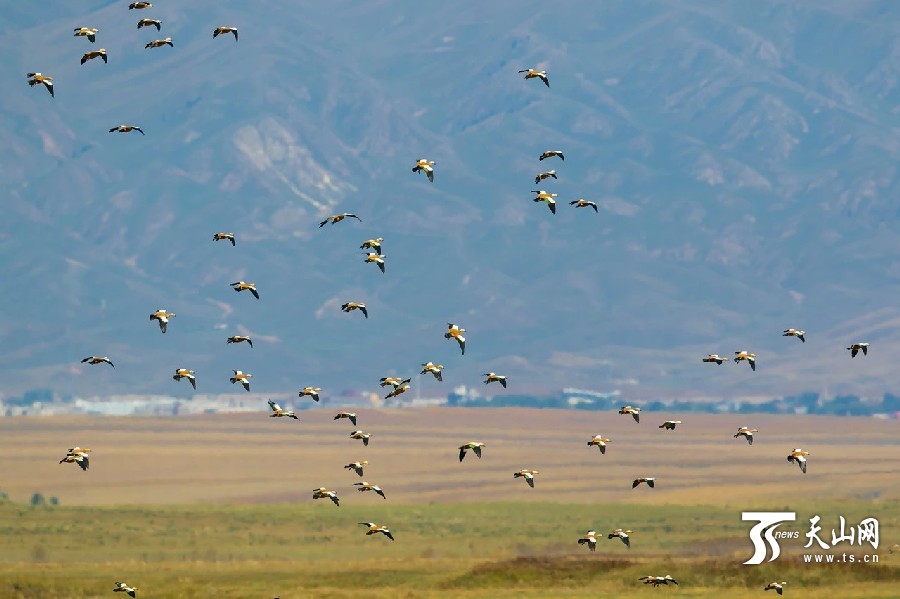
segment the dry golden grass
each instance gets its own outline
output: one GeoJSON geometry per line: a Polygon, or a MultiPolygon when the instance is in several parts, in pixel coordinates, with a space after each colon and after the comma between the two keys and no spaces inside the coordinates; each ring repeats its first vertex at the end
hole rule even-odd
{"type": "Polygon", "coordinates": [[[66,505],[312,502],[310,490],[322,485],[336,490],[345,502],[368,504],[382,499],[353,492],[359,477],[341,467],[354,460],[370,460],[365,479],[381,486],[392,504],[492,501],[632,502],[648,504],[728,504],[750,509],[759,504],[795,505],[808,499],[900,499],[900,447],[897,421],[813,416],[643,414],[641,424],[615,413],[517,409],[422,409],[388,410],[359,409],[359,428],[374,433],[369,448],[348,437],[353,428],[347,420],[332,421],[334,411],[321,409],[300,413],[301,421],[269,418],[263,404],[258,414],[168,418],[0,418],[0,451],[5,457],[1,489],[17,501],[25,501],[34,491],[56,496],[66,505]],[[70,464],[57,464],[67,448],[75,444],[93,448],[91,467],[87,473],[70,464]],[[488,443],[481,461],[470,455],[460,465],[456,447],[471,439],[488,443]],[[794,446],[811,451],[807,476],[784,458],[794,446]],[[601,432],[613,440],[605,456],[585,444],[592,435],[601,432]],[[731,436],[740,424],[760,428],[753,446],[731,436]],[[535,490],[511,476],[519,468],[539,469],[535,490]],[[640,476],[656,476],[657,488],[631,489],[631,479],[640,476]],[[675,431],[659,430],[657,426],[670,417],[685,420],[675,431]]]}

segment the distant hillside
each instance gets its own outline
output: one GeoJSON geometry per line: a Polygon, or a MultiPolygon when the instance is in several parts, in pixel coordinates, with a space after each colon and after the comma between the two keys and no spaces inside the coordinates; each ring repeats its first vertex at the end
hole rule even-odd
{"type": "Polygon", "coordinates": [[[254,391],[278,393],[313,384],[329,391],[376,386],[379,376],[412,373],[428,359],[445,365],[445,385],[476,384],[489,369],[509,376],[511,392],[537,393],[569,386],[623,389],[630,397],[784,395],[806,391],[876,397],[895,389],[894,348],[900,348],[898,166],[900,162],[900,6],[889,0],[863,2],[766,0],[746,4],[713,0],[574,2],[460,2],[416,8],[402,2],[256,3],[160,0],[148,11],[128,11],[126,1],[3,6],[0,137],[4,149],[0,181],[7,217],[0,222],[0,273],[9,297],[0,319],[4,395],[41,387],[67,393],[185,393],[170,377],[177,366],[197,370],[198,392],[227,393],[232,368],[252,372],[254,391]],[[700,364],[702,355],[754,350],[760,369],[700,364]],[[363,262],[361,241],[383,236],[387,273],[363,262]],[[36,70],[55,77],[56,97],[26,85],[24,73],[36,70]],[[467,355],[441,337],[449,321],[467,328],[467,355]],[[177,314],[164,337],[147,316],[161,306],[177,314]],[[538,188],[558,193],[558,214],[530,201],[538,188]],[[419,156],[437,160],[435,182],[410,171],[419,156]],[[530,65],[549,70],[550,89],[515,72],[530,65]],[[228,289],[238,278],[258,283],[261,300],[228,289]],[[844,347],[860,339],[873,343],[869,357],[850,359],[844,347]],[[89,354],[110,355],[117,367],[85,367],[77,362],[89,354]],[[363,218],[318,228],[322,217],[345,210],[363,218]],[[83,51],[106,47],[110,62],[78,63],[83,51]],[[338,310],[348,300],[365,300],[371,318],[338,310]],[[225,336],[252,333],[256,347],[226,346],[225,336]],[[81,25],[100,28],[95,45],[71,35],[81,25]],[[106,133],[121,123],[140,124],[147,135],[106,133]],[[240,27],[240,41],[211,35],[222,24],[240,27]],[[807,344],[779,336],[789,326],[807,329],[807,344]],[[144,15],[163,20],[162,32],[134,27],[144,15]],[[143,49],[148,40],[171,35],[175,48],[143,49]],[[600,213],[567,205],[579,196],[599,203],[600,213]],[[237,247],[211,239],[220,229],[237,233],[237,247]],[[565,150],[565,161],[536,159],[551,147],[565,150]],[[534,175],[547,167],[560,177],[534,186],[534,175]]]}

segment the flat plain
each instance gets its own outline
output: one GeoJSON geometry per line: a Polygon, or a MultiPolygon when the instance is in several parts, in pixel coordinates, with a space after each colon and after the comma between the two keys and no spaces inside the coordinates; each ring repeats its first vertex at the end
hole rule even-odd
{"type": "Polygon", "coordinates": [[[639,424],[614,412],[460,409],[359,410],[359,428],[373,433],[368,448],[348,436],[354,428],[325,408],[299,412],[301,421],[269,418],[266,413],[169,418],[0,418],[0,449],[5,457],[0,487],[13,501],[0,507],[0,597],[108,597],[114,580],[126,579],[142,589],[140,596],[169,597],[373,597],[633,596],[674,592],[638,584],[638,576],[671,574],[680,580],[679,597],[759,597],[768,580],[789,580],[791,597],[831,597],[839,581],[843,597],[895,597],[900,579],[900,554],[888,554],[887,547],[900,541],[900,446],[897,421],[809,416],[643,414],[639,424]],[[808,531],[807,518],[819,514],[827,534],[842,514],[852,523],[872,515],[881,521],[880,564],[804,564],[800,558],[802,543],[785,544],[783,558],[761,566],[742,566],[752,550],[740,511],[785,509],[798,512],[793,530],[808,531]],[[575,542],[592,527],[602,533],[617,527],[634,529],[632,550],[604,537],[594,555],[575,542]],[[370,461],[363,479],[382,486],[388,499],[356,492],[352,483],[363,480],[342,466],[363,459],[370,461]],[[57,462],[72,444],[93,449],[90,471],[57,462]],[[457,446],[471,439],[486,442],[483,460],[470,455],[459,464],[457,446]],[[794,446],[812,451],[806,476],[784,458],[794,446]],[[388,524],[398,541],[364,535],[363,520],[388,524]],[[338,492],[342,506],[311,499],[312,489],[323,485],[338,492]],[[34,492],[59,498],[59,507],[31,508],[25,504],[34,492]],[[753,446],[731,436],[741,424],[761,429],[753,446]],[[519,468],[539,469],[534,490],[511,476],[519,468]],[[600,432],[612,439],[605,456],[585,442],[600,432]],[[632,478],[656,476],[657,488],[631,488],[632,478]],[[673,432],[656,428],[670,417],[685,421],[673,432]]]}

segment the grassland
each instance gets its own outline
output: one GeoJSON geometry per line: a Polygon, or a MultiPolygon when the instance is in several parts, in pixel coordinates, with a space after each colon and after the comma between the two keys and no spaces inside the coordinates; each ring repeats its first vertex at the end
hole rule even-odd
{"type": "Polygon", "coordinates": [[[619,415],[529,410],[452,410],[360,411],[360,428],[374,432],[368,449],[350,438],[346,422],[333,422],[329,411],[302,412],[300,422],[273,420],[261,414],[169,419],[127,418],[0,419],[0,449],[5,457],[1,487],[15,501],[0,506],[0,597],[106,597],[114,580],[126,580],[142,588],[140,597],[583,597],[604,596],[759,597],[768,580],[787,580],[789,597],[835,597],[860,597],[900,597],[900,554],[889,555],[885,548],[900,541],[900,449],[896,423],[854,418],[691,416],[674,433],[657,429],[658,422],[678,414],[645,415],[641,424],[619,415]],[[799,559],[803,542],[783,543],[785,554],[771,565],[743,566],[752,550],[741,510],[797,510],[795,530],[806,531],[804,520],[818,513],[828,534],[841,514],[853,522],[872,515],[881,520],[880,564],[805,564],[799,559]],[[634,529],[632,550],[604,537],[594,555],[575,542],[590,527],[602,532],[618,527],[634,529]],[[359,477],[341,467],[357,458],[371,461],[365,478],[384,487],[388,500],[352,490],[359,477]],[[90,471],[55,463],[72,443],[94,449],[90,471]],[[458,462],[455,447],[471,438],[488,442],[483,459],[458,462]],[[651,589],[635,581],[641,575],[670,573],[682,583],[678,589],[651,589]],[[812,451],[809,474],[803,475],[784,458],[795,445],[812,451]],[[362,520],[388,524],[397,540],[365,536],[362,520]],[[322,485],[337,490],[342,506],[311,500],[311,488],[322,485]],[[33,491],[59,497],[62,506],[32,508],[24,504],[33,491]],[[762,429],[753,447],[730,436],[743,423],[762,429]],[[614,439],[605,457],[584,444],[595,431],[614,439]],[[521,466],[540,469],[535,490],[511,476],[521,466]],[[657,489],[631,489],[630,480],[640,474],[658,477],[657,489]]]}

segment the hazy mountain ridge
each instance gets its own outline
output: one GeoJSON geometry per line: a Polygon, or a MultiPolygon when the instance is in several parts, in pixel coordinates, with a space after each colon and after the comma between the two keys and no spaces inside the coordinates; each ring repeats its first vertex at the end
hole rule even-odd
{"type": "Polygon", "coordinates": [[[900,342],[896,322],[897,177],[900,46],[893,36],[900,13],[890,2],[770,2],[758,4],[696,2],[615,2],[551,8],[542,4],[412,8],[405,2],[291,8],[271,0],[250,12],[236,3],[157,4],[140,15],[117,2],[83,14],[70,5],[49,18],[44,9],[17,7],[1,43],[18,59],[0,68],[12,91],[1,100],[0,141],[13,152],[0,176],[13,216],[0,229],[5,278],[16,281],[22,305],[1,319],[9,393],[49,385],[63,392],[186,392],[168,379],[174,367],[192,367],[206,392],[231,391],[226,378],[231,367],[253,372],[255,389],[279,392],[314,382],[324,388],[369,387],[388,372],[410,373],[422,361],[445,362],[449,383],[477,384],[479,373],[497,369],[526,389],[608,385],[632,377],[642,384],[625,393],[780,394],[822,388],[877,394],[893,385],[890,344],[900,342]],[[701,355],[747,348],[760,354],[760,371],[703,368],[701,355]],[[109,48],[110,64],[77,64],[89,44],[70,35],[81,24],[100,27],[97,46],[109,48]],[[383,235],[388,274],[362,262],[359,243],[383,235]],[[464,359],[440,336],[449,319],[467,326],[471,343],[464,359]],[[118,371],[101,375],[72,364],[92,352],[115,357],[118,371]],[[24,72],[36,69],[56,76],[57,98],[24,85],[24,72]],[[250,351],[225,346],[224,337],[240,329],[272,338],[250,351]],[[871,356],[850,364],[843,347],[861,335],[874,343],[871,356]],[[541,63],[549,69],[552,88],[521,79],[515,70],[541,63]],[[164,338],[146,316],[158,306],[179,313],[164,338]],[[408,171],[420,155],[438,161],[434,185],[408,171]],[[529,200],[537,187],[559,192],[557,216],[529,200]],[[338,305],[353,298],[369,302],[372,319],[339,313],[338,305]],[[365,221],[316,227],[331,210],[357,212],[365,221]],[[260,303],[226,287],[238,277],[259,283],[260,303]],[[212,27],[227,23],[241,27],[241,42],[211,38],[212,27]],[[121,121],[143,125],[147,137],[105,133],[121,121]],[[163,32],[133,29],[137,19],[149,13],[165,22],[163,32]],[[777,336],[788,325],[810,332],[806,346],[777,336]],[[601,215],[565,205],[577,196],[599,201],[601,215]],[[236,230],[238,247],[210,241],[216,230],[236,230]],[[561,180],[533,186],[535,172],[556,167],[561,180]],[[171,34],[176,47],[144,50],[143,42],[171,34]],[[566,161],[536,161],[541,150],[564,148],[566,161]]]}

